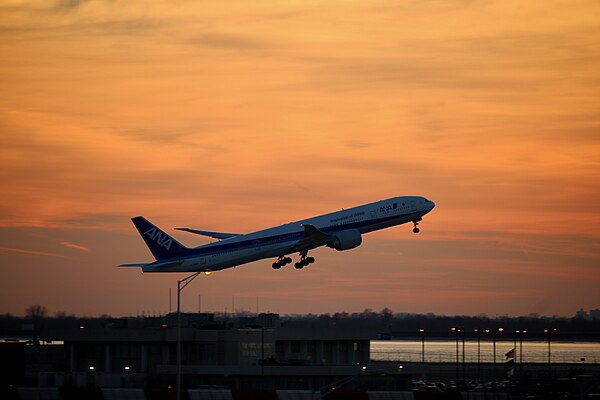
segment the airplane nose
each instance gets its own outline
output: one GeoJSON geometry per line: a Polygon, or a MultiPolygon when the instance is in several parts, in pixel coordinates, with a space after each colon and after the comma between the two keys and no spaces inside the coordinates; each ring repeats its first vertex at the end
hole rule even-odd
{"type": "Polygon", "coordinates": [[[431,209],[435,208],[435,203],[433,201],[429,200],[427,200],[427,202],[429,206],[429,210],[433,210],[431,209]]]}

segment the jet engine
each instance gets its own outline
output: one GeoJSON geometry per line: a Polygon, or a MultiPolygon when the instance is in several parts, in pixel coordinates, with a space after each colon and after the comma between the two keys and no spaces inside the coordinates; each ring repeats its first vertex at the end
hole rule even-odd
{"type": "Polygon", "coordinates": [[[333,240],[328,246],[333,248],[338,251],[342,251],[352,249],[357,247],[361,245],[362,241],[361,235],[359,231],[355,229],[350,229],[336,233],[333,240]]]}

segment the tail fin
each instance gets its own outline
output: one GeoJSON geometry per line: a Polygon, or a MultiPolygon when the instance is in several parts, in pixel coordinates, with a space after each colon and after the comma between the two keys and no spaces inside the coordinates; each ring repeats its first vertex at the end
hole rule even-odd
{"type": "Polygon", "coordinates": [[[148,221],[143,217],[140,216],[132,218],[132,221],[152,253],[157,260],[167,259],[184,256],[189,253],[189,249],[178,242],[173,238],[148,221]]]}

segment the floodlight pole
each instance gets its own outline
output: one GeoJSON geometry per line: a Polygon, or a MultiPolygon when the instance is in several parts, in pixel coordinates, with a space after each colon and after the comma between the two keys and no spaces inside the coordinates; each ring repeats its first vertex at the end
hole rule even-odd
{"type": "Polygon", "coordinates": [[[181,291],[198,276],[201,272],[197,272],[181,280],[178,280],[177,291],[177,362],[176,393],[176,399],[181,400],[181,329],[180,306],[181,302],[180,299],[181,291]]]}

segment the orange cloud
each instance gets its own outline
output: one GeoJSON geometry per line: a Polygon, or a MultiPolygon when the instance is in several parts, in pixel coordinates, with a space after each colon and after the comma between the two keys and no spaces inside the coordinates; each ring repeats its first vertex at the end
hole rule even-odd
{"type": "Polygon", "coordinates": [[[62,241],[64,242],[60,242],[60,246],[61,245],[65,247],[74,249],[87,252],[91,250],[88,247],[75,244],[68,242],[62,241]]]}
{"type": "Polygon", "coordinates": [[[58,254],[47,252],[14,248],[8,248],[2,247],[0,250],[0,254],[9,255],[9,256],[13,255],[17,255],[28,256],[28,255],[39,256],[53,257],[62,258],[66,258],[65,256],[58,254]]]}

